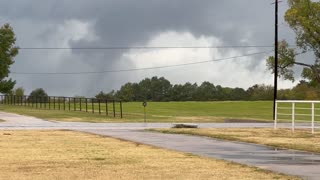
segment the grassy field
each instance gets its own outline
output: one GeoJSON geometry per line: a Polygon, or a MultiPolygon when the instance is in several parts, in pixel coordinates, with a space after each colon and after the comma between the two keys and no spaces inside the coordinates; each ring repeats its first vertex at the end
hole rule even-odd
{"type": "Polygon", "coordinates": [[[223,129],[219,129],[211,128],[209,129],[157,129],[151,131],[155,131],[164,133],[185,134],[203,136],[221,139],[235,141],[239,141],[259,144],[266,145],[279,148],[284,148],[291,149],[308,151],[313,152],[320,153],[320,133],[318,132],[312,136],[310,130],[296,130],[293,134],[291,129],[281,129],[275,130],[267,128],[241,128],[223,129]]]}
{"type": "MultiPolygon", "coordinates": [[[[149,102],[146,109],[148,122],[226,122],[224,121],[231,122],[236,119],[266,121],[271,121],[272,117],[272,109],[273,105],[271,101],[240,101],[232,102],[228,101],[224,102],[216,102],[149,102]]],[[[97,103],[94,104],[88,103],[87,110],[84,103],[81,104],[81,110],[85,113],[80,113],[80,104],[78,103],[74,104],[70,103],[70,112],[68,102],[65,104],[60,104],[60,110],[58,110],[59,104],[55,105],[55,111],[49,110],[43,110],[49,108],[49,104],[37,104],[38,109],[41,105],[42,110],[36,109],[36,105],[33,107],[0,105],[0,110],[10,112],[27,115],[29,115],[52,120],[71,121],[102,122],[144,122],[144,110],[141,102],[122,103],[124,119],[120,120],[120,104],[116,102],[115,107],[116,118],[113,118],[113,105],[109,103],[108,106],[108,118],[106,115],[106,105],[101,102],[100,107],[101,117],[99,114],[99,107],[97,103]],[[76,108],[76,112],[72,111],[76,108]]],[[[290,114],[289,104],[282,107],[288,108],[279,110],[282,114],[290,114]]],[[[302,114],[310,114],[311,110],[305,109],[301,110],[296,110],[297,113],[302,114]]],[[[304,117],[297,117],[297,120],[307,120],[312,117],[306,116],[304,117]]],[[[281,119],[290,119],[292,115],[278,117],[281,119]]],[[[316,111],[320,115],[320,105],[316,111]]],[[[320,116],[317,116],[315,120],[320,121],[320,116]]],[[[52,103],[50,105],[51,110],[54,107],[52,103]]],[[[302,105],[302,107],[307,107],[307,105],[302,105]]]]}
{"type": "Polygon", "coordinates": [[[297,179],[299,178],[274,173],[266,171],[260,169],[209,158],[205,158],[185,153],[180,153],[135,143],[129,142],[83,133],[68,131],[0,131],[0,147],[5,147],[0,149],[0,169],[1,167],[0,179],[4,179],[8,180],[13,179],[37,180],[56,179],[128,179],[132,180],[137,179],[240,179],[276,179],[297,179]]]}
{"type": "MultiPolygon", "coordinates": [[[[224,122],[225,119],[244,119],[267,120],[272,119],[272,102],[149,102],[146,110],[147,112],[147,120],[150,122],[224,122]]],[[[56,109],[55,111],[49,110],[44,110],[44,106],[48,109],[49,105],[41,104],[42,110],[36,109],[36,105],[33,107],[0,105],[0,110],[10,112],[26,115],[36,116],[37,117],[46,119],[66,121],[78,121],[101,122],[109,122],[118,121],[126,122],[130,121],[137,122],[144,122],[144,110],[141,102],[132,102],[128,103],[123,103],[123,120],[120,119],[120,108],[118,103],[115,107],[116,111],[116,118],[113,118],[113,113],[112,104],[108,104],[108,117],[106,116],[106,109],[105,104],[101,104],[100,109],[102,116],[99,115],[99,108],[97,103],[92,106],[89,102],[87,109],[87,114],[85,104],[81,104],[81,110],[85,113],[80,113],[80,104],[76,104],[75,108],[72,102],[70,106],[71,111],[68,111],[69,108],[67,102],[65,108],[67,111],[63,111],[64,107],[64,104],[60,104],[60,110],[57,110],[59,105],[55,105],[56,109]],[[92,112],[92,107],[94,107],[94,115],[92,112]],[[76,108],[76,112],[72,111],[76,108]]],[[[52,103],[49,108],[53,108],[52,103]]],[[[38,103],[38,108],[41,106],[38,103]]]]}

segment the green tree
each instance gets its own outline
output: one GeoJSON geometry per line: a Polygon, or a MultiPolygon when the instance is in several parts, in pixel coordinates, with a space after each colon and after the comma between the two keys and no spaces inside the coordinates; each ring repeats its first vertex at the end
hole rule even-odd
{"type": "Polygon", "coordinates": [[[200,101],[203,101],[216,100],[216,89],[214,85],[211,83],[206,81],[202,83],[198,88],[196,94],[196,99],[200,101]]]}
{"type": "Polygon", "coordinates": [[[197,90],[198,86],[195,82],[195,84],[192,84],[188,82],[183,85],[174,85],[171,90],[169,99],[173,101],[195,101],[195,97],[197,90]]]}
{"type": "Polygon", "coordinates": [[[14,95],[21,97],[25,95],[24,94],[25,91],[23,87],[20,87],[14,90],[14,95]]]}
{"type": "Polygon", "coordinates": [[[248,93],[243,89],[241,88],[236,88],[232,89],[230,93],[229,100],[247,100],[249,96],[248,97],[248,93]]]}
{"type": "Polygon", "coordinates": [[[33,90],[30,94],[28,99],[30,100],[28,101],[37,102],[41,102],[46,103],[48,98],[48,96],[44,89],[40,88],[33,90]]]}
{"type": "MultiPolygon", "coordinates": [[[[293,48],[289,48],[288,44],[284,41],[280,42],[279,49],[279,64],[278,68],[279,72],[279,76],[285,79],[294,81],[292,67],[295,65],[299,65],[304,67],[302,74],[302,77],[308,79],[313,85],[320,84],[320,1],[304,0],[288,0],[289,8],[284,16],[286,21],[296,34],[296,42],[297,46],[303,50],[303,53],[309,51],[314,51],[315,59],[314,63],[309,64],[302,62],[296,62],[296,54],[293,48]]],[[[267,63],[268,69],[274,72],[274,57],[272,56],[267,59],[267,63]]]]}
{"type": "Polygon", "coordinates": [[[154,101],[167,101],[169,100],[169,96],[172,86],[170,82],[166,79],[163,77],[160,78],[156,77],[152,77],[151,81],[151,85],[152,99],[154,101]]]}
{"type": "Polygon", "coordinates": [[[40,88],[38,88],[34,90],[30,93],[30,96],[39,97],[43,97],[48,96],[44,89],[40,88]]]}
{"type": "Polygon", "coordinates": [[[14,62],[13,58],[18,54],[18,49],[15,45],[16,39],[14,32],[12,28],[9,24],[6,24],[0,28],[0,93],[8,93],[13,89],[16,82],[11,79],[8,79],[10,64],[11,66],[14,62]]]}
{"type": "Polygon", "coordinates": [[[120,99],[124,101],[133,101],[135,100],[135,96],[134,87],[132,83],[126,83],[126,84],[121,87],[121,88],[117,93],[117,97],[120,99]]]}
{"type": "Polygon", "coordinates": [[[247,92],[251,99],[252,100],[272,100],[273,98],[273,87],[271,86],[266,85],[262,84],[263,85],[257,85],[257,84],[253,86],[249,88],[248,88],[247,92]]]}

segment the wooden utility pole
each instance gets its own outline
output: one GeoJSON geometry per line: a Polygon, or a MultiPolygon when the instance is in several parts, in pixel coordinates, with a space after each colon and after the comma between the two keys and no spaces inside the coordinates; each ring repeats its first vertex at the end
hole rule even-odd
{"type": "Polygon", "coordinates": [[[275,59],[275,63],[274,82],[274,93],[273,110],[273,118],[275,121],[276,115],[276,102],[277,98],[278,80],[278,6],[279,0],[275,0],[275,56],[274,54],[275,59]]]}

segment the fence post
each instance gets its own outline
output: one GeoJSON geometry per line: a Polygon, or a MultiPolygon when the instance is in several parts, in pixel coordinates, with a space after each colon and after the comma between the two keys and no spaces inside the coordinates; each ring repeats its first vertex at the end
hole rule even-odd
{"type": "Polygon", "coordinates": [[[59,95],[58,100],[58,110],[60,110],[60,106],[61,102],[60,101],[61,97],[59,95]]]}
{"type": "Polygon", "coordinates": [[[98,99],[98,104],[99,110],[99,114],[101,114],[101,108],[100,103],[100,99],[98,99]]]}
{"type": "Polygon", "coordinates": [[[80,111],[82,112],[82,98],[79,98],[80,111]]]}
{"type": "Polygon", "coordinates": [[[108,116],[108,100],[106,98],[105,102],[106,106],[106,116],[108,116]]]}
{"type": "Polygon", "coordinates": [[[71,104],[70,106],[71,102],[71,98],[69,96],[68,100],[69,112],[71,109],[71,104]]]}
{"type": "Polygon", "coordinates": [[[47,97],[48,101],[49,111],[51,107],[51,97],[49,96],[47,97]]]}
{"type": "Polygon", "coordinates": [[[123,117],[122,105],[122,101],[120,101],[120,112],[121,120],[123,117]]]}
{"type": "Polygon", "coordinates": [[[16,97],[17,96],[13,95],[13,105],[17,104],[16,103],[16,97]]]}
{"type": "Polygon", "coordinates": [[[57,97],[53,96],[53,101],[54,109],[55,111],[56,105],[55,104],[56,98],[57,97]]]}
{"type": "Polygon", "coordinates": [[[92,113],[94,113],[94,99],[91,99],[92,107],[92,113]]]}
{"type": "Polygon", "coordinates": [[[115,108],[115,100],[113,100],[113,116],[116,117],[115,108]]]}
{"type": "Polygon", "coordinates": [[[39,100],[40,106],[41,109],[42,107],[42,101],[43,97],[41,95],[39,98],[40,102],[39,100]]]}
{"type": "Polygon", "coordinates": [[[64,112],[65,110],[66,103],[65,102],[66,98],[64,97],[63,96],[64,106],[64,112]]]}
{"type": "Polygon", "coordinates": [[[314,130],[315,126],[314,127],[315,114],[314,109],[315,111],[315,105],[314,107],[315,103],[313,101],[312,106],[312,134],[314,134],[314,130]]]}
{"type": "Polygon", "coordinates": [[[76,98],[74,96],[73,101],[74,107],[74,111],[76,111],[76,98]]]}
{"type": "Polygon", "coordinates": [[[293,101],[292,106],[292,132],[296,131],[295,130],[295,104],[293,101]]]}
{"type": "Polygon", "coordinates": [[[87,98],[85,98],[86,110],[87,113],[88,111],[88,107],[87,102],[88,104],[87,98]]]}

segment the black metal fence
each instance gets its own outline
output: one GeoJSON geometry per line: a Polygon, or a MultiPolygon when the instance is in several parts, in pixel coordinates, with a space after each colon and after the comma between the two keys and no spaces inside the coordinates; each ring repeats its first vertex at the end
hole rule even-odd
{"type": "Polygon", "coordinates": [[[103,99],[90,98],[70,97],[45,96],[41,97],[35,96],[26,96],[4,95],[0,95],[0,104],[6,105],[10,105],[30,107],[40,109],[56,110],[73,111],[89,112],[93,113],[97,113],[101,115],[117,117],[115,116],[119,115],[123,119],[122,101],[111,100],[103,99]]]}

